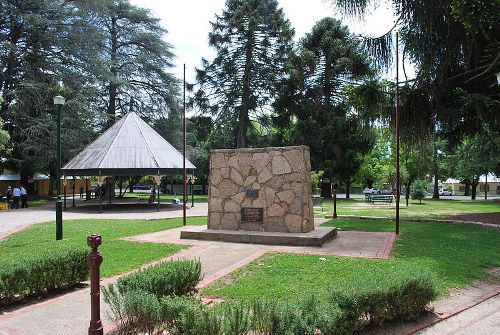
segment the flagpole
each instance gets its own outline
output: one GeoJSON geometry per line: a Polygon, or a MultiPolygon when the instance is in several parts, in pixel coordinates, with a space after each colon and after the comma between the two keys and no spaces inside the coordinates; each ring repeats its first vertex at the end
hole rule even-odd
{"type": "Polygon", "coordinates": [[[187,189],[186,184],[187,179],[186,166],[186,147],[187,143],[186,132],[186,99],[185,95],[186,89],[186,79],[185,81],[186,73],[186,66],[184,63],[183,68],[183,225],[186,226],[186,204],[187,200],[186,193],[187,189]]]}

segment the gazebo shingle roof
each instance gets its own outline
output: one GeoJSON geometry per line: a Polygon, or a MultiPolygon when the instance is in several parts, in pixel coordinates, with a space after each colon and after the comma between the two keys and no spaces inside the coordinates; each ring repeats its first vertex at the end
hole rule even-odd
{"type": "MultiPolygon", "coordinates": [[[[182,155],[169,143],[135,113],[131,112],[124,116],[65,165],[62,169],[64,174],[69,175],[151,175],[165,174],[174,170],[182,170],[182,155]]],[[[195,169],[194,165],[186,159],[186,169],[195,169]]]]}

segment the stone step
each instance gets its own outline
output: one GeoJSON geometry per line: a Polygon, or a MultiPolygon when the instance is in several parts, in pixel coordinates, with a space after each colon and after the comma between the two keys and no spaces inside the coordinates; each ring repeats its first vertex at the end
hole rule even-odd
{"type": "Polygon", "coordinates": [[[188,239],[203,240],[253,244],[274,245],[297,246],[309,246],[320,247],[337,235],[337,228],[333,227],[320,227],[307,233],[297,233],[275,232],[255,231],[233,230],[223,230],[207,229],[199,231],[191,231],[185,230],[181,231],[181,239],[188,239]]]}

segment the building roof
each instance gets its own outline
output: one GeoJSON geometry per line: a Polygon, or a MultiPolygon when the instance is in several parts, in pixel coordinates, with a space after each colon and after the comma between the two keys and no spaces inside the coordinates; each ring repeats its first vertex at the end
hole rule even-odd
{"type": "MultiPolygon", "coordinates": [[[[135,113],[131,112],[124,116],[78,154],[62,168],[64,175],[91,175],[95,176],[102,175],[158,175],[177,170],[182,170],[183,164],[183,156],[177,150],[135,113]]],[[[196,169],[194,165],[186,159],[186,169],[196,169]]]]}
{"type": "MultiPolygon", "coordinates": [[[[484,174],[479,177],[479,183],[485,183],[486,181],[489,183],[496,183],[500,182],[500,178],[495,175],[496,174],[490,173],[489,173],[486,179],[486,175],[484,175],[484,174]]],[[[451,184],[459,184],[462,182],[458,179],[448,178],[447,180],[442,183],[451,184]]]]}

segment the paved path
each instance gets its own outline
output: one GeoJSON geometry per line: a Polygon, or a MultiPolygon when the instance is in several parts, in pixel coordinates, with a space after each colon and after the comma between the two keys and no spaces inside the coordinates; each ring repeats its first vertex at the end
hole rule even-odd
{"type": "Polygon", "coordinates": [[[498,294],[493,297],[456,315],[449,318],[421,331],[415,334],[422,335],[468,335],[472,334],[477,335],[495,335],[500,334],[500,295],[498,294]]]}
{"type": "MultiPolygon", "coordinates": [[[[389,233],[339,232],[338,236],[322,248],[286,247],[256,245],[179,239],[181,229],[205,229],[205,226],[189,226],[181,228],[176,228],[150,234],[146,234],[128,238],[128,240],[164,243],[175,243],[193,246],[169,258],[170,259],[199,259],[202,264],[202,269],[205,277],[198,287],[202,287],[246,264],[269,251],[283,251],[301,253],[311,253],[353,256],[371,258],[384,258],[388,256],[394,240],[394,235],[389,233]]],[[[0,335],[28,335],[35,334],[40,335],[59,334],[86,335],[89,322],[89,289],[85,288],[36,304],[10,311],[0,316],[0,335]]],[[[104,281],[103,284],[108,284],[116,280],[116,277],[104,281]]],[[[102,302],[103,310],[102,316],[106,314],[107,306],[102,302]]],[[[110,328],[109,321],[105,320],[106,328],[110,328]]]]}
{"type": "MultiPolygon", "coordinates": [[[[95,206],[78,206],[82,202],[79,200],[75,208],[68,206],[68,210],[63,212],[63,220],[72,219],[154,219],[182,217],[183,213],[181,206],[169,207],[162,207],[158,213],[154,204],[147,207],[135,204],[131,204],[125,209],[119,209],[113,208],[109,209],[105,209],[104,213],[97,213],[95,206]]],[[[21,209],[5,211],[0,211],[0,239],[11,233],[22,229],[33,224],[55,220],[55,208],[51,205],[37,207],[32,207],[25,209],[21,209]]],[[[208,203],[196,203],[195,207],[187,209],[187,216],[206,216],[208,212],[208,203]]]]}

